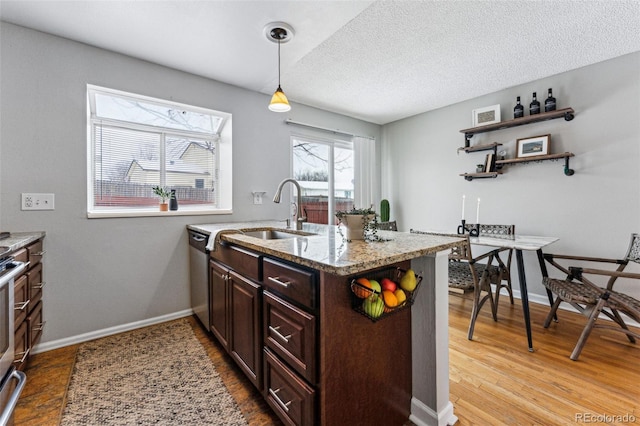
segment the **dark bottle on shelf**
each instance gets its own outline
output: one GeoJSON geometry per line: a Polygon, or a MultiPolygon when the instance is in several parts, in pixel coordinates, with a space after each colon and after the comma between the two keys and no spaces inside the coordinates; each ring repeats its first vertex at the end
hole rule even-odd
{"type": "Polygon", "coordinates": [[[175,211],[178,210],[178,201],[176,197],[175,190],[172,189],[171,192],[170,204],[169,208],[171,211],[175,211]]]}
{"type": "Polygon", "coordinates": [[[520,118],[524,116],[524,107],[521,105],[520,96],[517,96],[517,102],[515,107],[514,108],[514,119],[516,118],[520,118]]]}
{"type": "Polygon", "coordinates": [[[553,97],[551,88],[549,88],[548,91],[548,96],[546,100],[545,101],[545,112],[553,111],[556,110],[556,101],[555,97],[553,97]]]}
{"type": "Polygon", "coordinates": [[[540,103],[537,99],[537,93],[533,91],[533,99],[529,106],[530,110],[530,115],[540,114],[540,103]]]}

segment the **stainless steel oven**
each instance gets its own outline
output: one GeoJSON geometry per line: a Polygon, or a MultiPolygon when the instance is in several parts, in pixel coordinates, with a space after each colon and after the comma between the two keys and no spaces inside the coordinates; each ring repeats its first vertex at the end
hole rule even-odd
{"type": "Polygon", "coordinates": [[[26,376],[23,372],[16,370],[13,365],[14,359],[14,278],[25,269],[25,263],[15,261],[9,257],[0,259],[0,380],[0,426],[13,425],[13,411],[26,381],[26,376]]]}

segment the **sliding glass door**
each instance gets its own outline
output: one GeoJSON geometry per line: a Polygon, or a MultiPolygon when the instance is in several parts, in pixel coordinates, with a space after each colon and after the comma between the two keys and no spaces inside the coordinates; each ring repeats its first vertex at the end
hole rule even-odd
{"type": "Polygon", "coordinates": [[[335,224],[335,210],[348,210],[354,207],[355,188],[354,149],[352,142],[320,139],[292,136],[293,177],[300,183],[302,190],[302,205],[303,211],[310,223],[335,224]]]}

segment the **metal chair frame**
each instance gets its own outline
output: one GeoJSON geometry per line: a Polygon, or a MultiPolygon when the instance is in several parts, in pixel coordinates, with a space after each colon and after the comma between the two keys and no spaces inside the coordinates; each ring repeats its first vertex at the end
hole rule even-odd
{"type": "Polygon", "coordinates": [[[557,296],[544,323],[544,327],[548,328],[551,322],[557,315],[558,308],[562,302],[568,303],[589,318],[569,358],[575,361],[579,357],[593,328],[603,328],[625,333],[630,343],[636,343],[636,338],[640,340],[640,333],[630,330],[619,313],[622,312],[640,323],[640,301],[626,294],[614,290],[613,288],[618,278],[624,278],[640,280],[640,274],[623,271],[631,261],[640,265],[640,235],[635,233],[631,235],[631,241],[625,257],[621,259],[603,258],[567,255],[549,254],[544,254],[545,260],[567,276],[565,280],[543,277],[543,285],[557,296]],[[571,266],[565,267],[556,261],[560,259],[565,260],[619,265],[615,271],[571,266]],[[598,286],[584,275],[609,276],[606,287],[598,286]],[[596,322],[601,313],[611,319],[617,326],[596,322]]]}

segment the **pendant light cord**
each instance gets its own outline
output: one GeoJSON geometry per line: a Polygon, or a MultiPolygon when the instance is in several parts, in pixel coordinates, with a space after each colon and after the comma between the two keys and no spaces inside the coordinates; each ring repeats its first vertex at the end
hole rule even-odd
{"type": "Polygon", "coordinates": [[[280,76],[281,72],[280,67],[281,60],[280,55],[280,51],[281,39],[279,35],[278,42],[278,88],[280,88],[280,76]]]}

